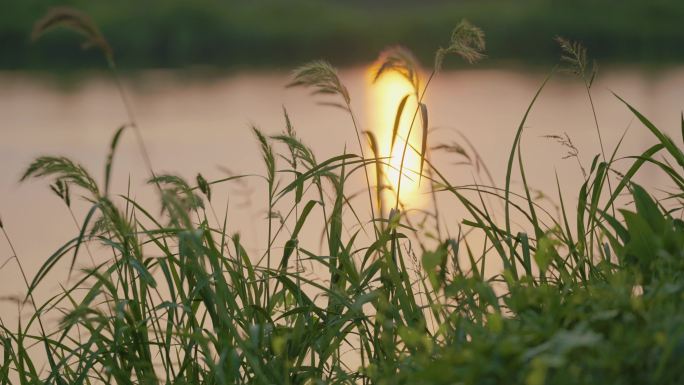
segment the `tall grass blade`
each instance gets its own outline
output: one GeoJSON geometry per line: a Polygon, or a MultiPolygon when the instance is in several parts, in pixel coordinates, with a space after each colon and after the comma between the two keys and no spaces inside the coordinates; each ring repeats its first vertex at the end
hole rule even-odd
{"type": "Polygon", "coordinates": [[[617,98],[628,107],[631,112],[651,131],[670,154],[681,167],[684,168],[684,153],[677,147],[669,136],[661,131],[643,115],[617,94],[613,93],[616,98],[617,98]]]}
{"type": "Polygon", "coordinates": [[[392,132],[390,150],[390,157],[393,152],[394,147],[398,133],[399,128],[403,111],[410,95],[411,94],[406,94],[401,100],[397,108],[397,113],[396,111],[392,132]]]}
{"type": "MultiPolygon", "coordinates": [[[[548,82],[552,74],[548,74],[536,92],[525,113],[517,129],[508,161],[507,166],[504,195],[505,211],[505,218],[506,242],[508,243],[510,255],[508,256],[512,260],[515,253],[513,244],[511,239],[510,200],[510,195],[512,171],[515,155],[519,146],[524,125],[532,108],[545,86],[548,82]]],[[[515,263],[513,260],[510,266],[515,270],[515,263]]]]}
{"type": "Polygon", "coordinates": [[[105,196],[109,196],[109,192],[113,159],[119,140],[127,125],[123,125],[116,131],[111,142],[110,147],[109,154],[108,152],[105,168],[105,185],[104,192],[105,196]]]}
{"type": "Polygon", "coordinates": [[[376,185],[375,189],[376,197],[376,202],[378,209],[378,216],[382,218],[384,210],[383,206],[382,193],[385,188],[385,179],[384,166],[381,160],[381,156],[375,135],[370,131],[364,131],[368,139],[374,159],[376,176],[376,185]]]}
{"type": "Polygon", "coordinates": [[[428,129],[428,113],[426,105],[423,103],[419,103],[420,108],[422,127],[422,132],[421,149],[420,156],[421,158],[419,170],[419,184],[422,179],[423,173],[423,169],[425,161],[427,155],[428,129]]]}

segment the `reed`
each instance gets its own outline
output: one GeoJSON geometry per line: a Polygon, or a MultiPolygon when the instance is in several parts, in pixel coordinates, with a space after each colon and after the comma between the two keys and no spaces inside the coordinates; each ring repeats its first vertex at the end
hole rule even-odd
{"type": "MultiPolygon", "coordinates": [[[[415,151],[421,156],[420,177],[432,185],[431,194],[466,211],[457,234],[428,241],[426,234],[443,234],[439,228],[426,230],[415,226],[399,198],[387,219],[375,212],[373,195],[387,186],[382,172],[387,166],[372,135],[362,135],[350,107],[351,96],[328,62],[313,62],[294,71],[293,82],[342,99],[335,104],[350,113],[360,154],[344,149],[341,154],[321,161],[297,134],[285,110],[283,133],[271,136],[253,128],[264,161],[269,213],[265,255],[249,255],[237,233],[227,233],[227,212],[220,221],[212,205],[212,188],[244,179],[247,175],[209,181],[199,174],[195,181],[151,171],[150,184],[159,194],[161,213],[145,208],[128,193],[114,195],[109,184],[119,138],[126,130],[116,130],[105,164],[103,185],[84,167],[66,158],[42,156],[27,167],[22,179],[46,179],[57,196],[69,207],[71,193],[81,194],[91,206],[75,237],[50,256],[32,279],[26,278],[26,300],[34,307],[28,320],[12,326],[0,322],[0,384],[473,384],[682,383],[684,358],[684,223],[681,219],[684,182],[682,147],[621,98],[627,108],[652,134],[653,145],[641,154],[617,157],[618,147],[608,157],[603,146],[587,168],[585,182],[574,191],[558,182],[558,215],[545,210],[534,197],[526,179],[521,141],[527,117],[550,77],[540,87],[518,125],[507,165],[504,186],[454,184],[432,162],[427,148],[444,149],[464,155],[479,169],[479,156],[462,137],[454,138],[455,144],[429,144],[427,108],[421,100],[446,54],[455,53],[470,62],[483,57],[484,34],[466,21],[457,27],[447,48],[438,50],[432,75],[421,87],[417,63],[406,49],[395,48],[383,54],[377,77],[388,71],[397,71],[414,83],[415,94],[406,96],[397,107],[399,117],[409,96],[417,99],[423,134],[421,149],[405,144],[402,152],[415,151]],[[45,284],[60,262],[67,259],[76,278],[41,304],[32,300],[35,289],[45,284]],[[670,178],[675,191],[661,198],[632,181],[647,163],[670,178]],[[352,177],[365,180],[371,212],[360,212],[346,187],[352,177]],[[308,249],[298,241],[308,224],[323,230],[323,250],[308,249]],[[84,245],[97,245],[97,265],[75,272],[84,245]],[[301,260],[315,266],[318,276],[302,273],[301,260]],[[576,191],[577,203],[564,201],[562,192],[576,191]],[[378,178],[372,186],[366,168],[375,166],[378,178]],[[517,232],[511,224],[512,216],[525,221],[517,232]],[[363,235],[363,223],[372,223],[375,233],[363,235]],[[501,224],[493,214],[503,207],[505,219],[501,224]],[[502,267],[495,275],[486,272],[491,263],[502,267]],[[521,190],[513,190],[512,177],[522,180],[521,190]]],[[[65,24],[85,33],[101,49],[104,39],[80,17],[65,24]]],[[[571,49],[587,57],[582,47],[560,39],[565,56],[571,49]]],[[[569,137],[555,137],[574,151],[570,154],[583,166],[569,137]]],[[[11,244],[11,223],[0,223],[5,240],[11,244]]],[[[39,22],[41,33],[61,19],[39,22]]]]}

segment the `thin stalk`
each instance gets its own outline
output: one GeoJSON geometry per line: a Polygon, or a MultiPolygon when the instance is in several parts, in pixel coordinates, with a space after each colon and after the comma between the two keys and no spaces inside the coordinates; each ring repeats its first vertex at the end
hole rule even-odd
{"type": "Polygon", "coordinates": [[[379,233],[377,228],[375,225],[376,222],[375,209],[373,202],[372,189],[370,179],[365,161],[366,160],[365,153],[363,147],[364,147],[361,140],[360,133],[353,111],[352,111],[350,103],[346,104],[354,127],[358,145],[360,150],[362,160],[364,164],[363,168],[366,181],[367,189],[369,200],[372,220],[376,242],[379,238],[379,233]]]}
{"type": "Polygon", "coordinates": [[[268,228],[267,251],[267,267],[266,271],[267,275],[265,283],[266,305],[266,309],[270,310],[270,276],[268,273],[271,267],[271,256],[272,226],[273,194],[272,181],[269,181],[269,195],[268,199],[269,203],[268,212],[268,228]]]}
{"type": "Polygon", "coordinates": [[[109,67],[111,71],[119,94],[130,124],[133,128],[140,151],[147,168],[151,175],[155,177],[151,160],[149,153],[144,142],[143,137],[135,116],[130,102],[128,98],[119,75],[117,67],[113,60],[108,60],[109,67]]]}
{"type": "MultiPolygon", "coordinates": [[[[35,317],[38,322],[43,342],[45,346],[47,357],[51,367],[56,370],[56,364],[52,356],[47,339],[48,334],[46,333],[45,328],[32,291],[26,274],[24,270],[15,248],[2,222],[0,222],[0,228],[10,248],[19,268],[21,275],[26,287],[29,291],[28,295],[35,312],[35,317]]],[[[57,379],[56,384],[62,385],[63,381],[59,376],[57,379]]]]}

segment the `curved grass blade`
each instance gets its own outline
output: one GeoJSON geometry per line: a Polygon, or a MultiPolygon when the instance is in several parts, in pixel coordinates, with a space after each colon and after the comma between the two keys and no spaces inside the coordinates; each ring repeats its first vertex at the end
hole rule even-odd
{"type": "MultiPolygon", "coordinates": [[[[545,86],[547,84],[553,73],[550,73],[544,80],[531,101],[518,127],[509,157],[507,166],[505,190],[504,191],[505,199],[504,197],[505,205],[505,217],[506,233],[509,235],[505,237],[508,244],[511,258],[514,253],[514,247],[510,235],[511,231],[510,208],[510,188],[513,164],[517,148],[519,145],[524,125],[532,108],[545,86]]],[[[515,275],[515,263],[510,264],[514,270],[515,275]]]]}
{"type": "Polygon", "coordinates": [[[284,271],[287,267],[290,257],[294,251],[297,247],[298,241],[298,237],[299,233],[312,209],[318,202],[314,200],[310,200],[304,207],[296,223],[290,238],[286,243],[280,265],[279,270],[284,271]]]}
{"type": "Polygon", "coordinates": [[[674,143],[671,138],[661,131],[651,122],[644,116],[621,97],[614,93],[612,94],[628,107],[632,112],[656,137],[665,147],[679,165],[684,169],[684,154],[674,143]]]}
{"type": "Polygon", "coordinates": [[[377,143],[375,136],[372,132],[368,131],[364,131],[367,137],[370,144],[371,150],[374,156],[374,160],[376,172],[376,186],[375,190],[376,194],[376,199],[378,206],[378,213],[381,218],[383,211],[382,192],[384,189],[384,172],[383,165],[380,159],[379,149],[377,143]]]}
{"type": "Polygon", "coordinates": [[[117,147],[120,137],[124,130],[128,125],[122,125],[116,132],[111,142],[110,146],[110,150],[107,157],[105,169],[105,183],[104,190],[105,196],[108,196],[110,184],[111,176],[111,171],[113,163],[113,159],[115,151],[117,147]]]}
{"type": "Polygon", "coordinates": [[[402,114],[409,97],[410,97],[410,94],[406,94],[401,100],[398,106],[397,111],[395,117],[393,128],[391,140],[390,154],[392,154],[398,133],[399,126],[401,119],[402,114]]]}
{"type": "Polygon", "coordinates": [[[423,169],[425,161],[427,155],[426,150],[427,152],[428,128],[428,113],[426,105],[423,103],[419,103],[421,115],[422,129],[421,154],[420,152],[421,159],[419,171],[419,186],[422,179],[423,173],[423,169]]]}

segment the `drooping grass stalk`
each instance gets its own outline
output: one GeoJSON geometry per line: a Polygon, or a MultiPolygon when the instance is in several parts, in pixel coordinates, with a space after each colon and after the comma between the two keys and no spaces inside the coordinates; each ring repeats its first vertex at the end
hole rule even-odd
{"type": "MultiPolygon", "coordinates": [[[[585,91],[591,108],[594,124],[599,142],[601,158],[609,171],[612,163],[608,162],[597,116],[597,112],[591,91],[592,86],[598,73],[598,66],[595,60],[592,64],[591,71],[588,73],[588,60],[586,48],[577,42],[573,42],[561,37],[555,37],[563,52],[561,60],[569,66],[568,70],[582,79],[585,91]]],[[[595,232],[594,215],[591,215],[589,219],[590,223],[589,243],[592,244],[596,236],[595,232]]],[[[600,176],[607,181],[609,193],[612,195],[613,189],[611,179],[608,171],[606,171],[600,176]]],[[[599,185],[603,184],[603,179],[594,181],[599,185]]],[[[594,256],[594,249],[588,251],[593,259],[594,256]]],[[[612,216],[615,216],[615,208],[611,207],[612,216]]],[[[602,254],[602,247],[598,250],[602,254]]],[[[598,197],[594,198],[597,202],[598,197]]],[[[597,192],[601,192],[598,188],[597,192]]]]}
{"type": "MultiPolygon", "coordinates": [[[[134,114],[133,109],[129,101],[119,74],[115,60],[113,50],[98,28],[89,16],[75,9],[67,7],[55,7],[50,9],[44,17],[35,23],[32,33],[32,40],[37,40],[47,32],[57,27],[65,27],[74,31],[86,37],[85,47],[93,46],[98,48],[103,54],[113,78],[125,111],[129,121],[127,125],[132,127],[135,134],[137,143],[142,156],[151,178],[155,178],[154,169],[140,129],[134,114]]],[[[161,187],[157,186],[160,191],[161,187]]]]}
{"type": "MultiPolygon", "coordinates": [[[[323,104],[341,108],[349,114],[354,130],[362,161],[365,163],[366,159],[364,147],[361,137],[361,132],[351,106],[351,100],[347,89],[340,81],[336,70],[328,63],[324,61],[315,61],[304,65],[295,70],[293,75],[294,80],[287,86],[305,86],[314,88],[314,93],[323,94],[336,94],[342,97],[343,103],[323,103],[323,104]]],[[[375,225],[376,214],[369,174],[366,165],[363,167],[366,186],[374,231],[375,239],[378,239],[378,230],[375,225]]]]}
{"type": "Polygon", "coordinates": [[[600,146],[601,153],[603,161],[606,162],[605,149],[595,107],[591,93],[591,87],[596,78],[598,71],[598,64],[594,61],[592,65],[591,73],[587,73],[588,67],[588,61],[586,49],[579,43],[570,41],[561,37],[555,37],[563,52],[561,60],[570,66],[568,70],[581,78],[591,107],[595,127],[600,146]]]}

